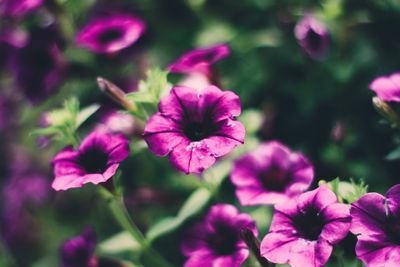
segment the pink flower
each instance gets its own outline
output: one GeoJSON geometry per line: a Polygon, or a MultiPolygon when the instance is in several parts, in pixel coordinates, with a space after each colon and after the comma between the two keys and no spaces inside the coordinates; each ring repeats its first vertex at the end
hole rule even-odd
{"type": "Polygon", "coordinates": [[[261,254],[271,262],[281,264],[288,264],[294,267],[320,267],[326,264],[333,250],[333,246],[345,238],[349,231],[351,220],[349,208],[346,204],[337,203],[336,195],[325,186],[322,186],[314,190],[304,193],[298,197],[279,204],[275,205],[275,212],[269,232],[264,238],[261,243],[261,254]]]}
{"type": "Polygon", "coordinates": [[[112,134],[101,131],[94,131],[84,139],[80,145],[78,150],[74,150],[71,146],[66,148],[57,154],[53,160],[55,178],[52,184],[53,188],[58,191],[81,187],[87,183],[97,184],[105,182],[115,174],[120,162],[124,160],[129,155],[129,146],[128,141],[124,136],[117,134],[112,134]]]}
{"type": "Polygon", "coordinates": [[[218,61],[230,55],[230,51],[229,46],[225,44],[219,44],[211,47],[196,49],[188,52],[184,54],[175,62],[167,67],[171,73],[183,73],[188,75],[180,84],[188,87],[195,88],[200,90],[212,84],[216,84],[216,75],[211,66],[218,61]]]}
{"type": "Polygon", "coordinates": [[[196,224],[186,235],[181,247],[182,253],[190,258],[185,262],[184,267],[204,267],[208,266],[223,267],[239,267],[245,261],[249,254],[249,251],[244,241],[240,237],[240,233],[242,229],[249,229],[256,237],[258,233],[255,223],[249,215],[239,212],[236,207],[226,204],[217,204],[212,206],[202,222],[196,224]]]}
{"type": "Polygon", "coordinates": [[[239,96],[230,91],[222,91],[218,88],[214,86],[210,86],[199,92],[195,89],[178,86],[172,89],[169,95],[162,99],[159,105],[159,111],[150,118],[147,123],[144,130],[144,137],[151,151],[158,156],[165,156],[169,154],[169,159],[172,165],[181,171],[187,174],[192,173],[199,173],[213,165],[217,158],[227,154],[244,141],[245,129],[241,123],[235,120],[235,117],[240,115],[241,111],[239,96]]]}
{"type": "Polygon", "coordinates": [[[384,101],[389,101],[400,102],[400,73],[395,73],[389,76],[381,76],[373,80],[369,87],[372,90],[376,93],[378,97],[384,101]]]}
{"type": "Polygon", "coordinates": [[[230,178],[236,189],[236,195],[243,206],[264,204],[268,205],[280,203],[300,194],[309,188],[313,180],[314,172],[313,167],[309,161],[300,153],[291,152],[287,147],[276,141],[263,143],[254,151],[244,155],[235,162],[230,178]]]}
{"type": "Polygon", "coordinates": [[[145,29],[145,25],[143,21],[133,16],[125,14],[115,14],[105,17],[98,17],[93,20],[80,31],[76,39],[76,43],[80,46],[84,47],[96,53],[112,53],[117,52],[132,45],[143,33],[145,29]]]}

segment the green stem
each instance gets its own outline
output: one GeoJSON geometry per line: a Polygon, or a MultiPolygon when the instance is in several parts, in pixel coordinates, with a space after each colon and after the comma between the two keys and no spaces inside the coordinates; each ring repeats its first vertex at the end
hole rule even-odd
{"type": "Polygon", "coordinates": [[[113,195],[108,191],[100,186],[102,195],[106,200],[112,213],[123,229],[129,232],[134,239],[140,244],[144,258],[150,266],[155,267],[172,267],[172,265],[165,260],[159,253],[152,249],[149,243],[135,224],[132,220],[125,206],[122,196],[113,195]]]}
{"type": "Polygon", "coordinates": [[[4,240],[0,237],[0,255],[2,259],[0,261],[0,265],[3,264],[5,264],[5,266],[15,267],[16,265],[17,267],[16,262],[12,254],[9,250],[7,245],[4,240]]]}

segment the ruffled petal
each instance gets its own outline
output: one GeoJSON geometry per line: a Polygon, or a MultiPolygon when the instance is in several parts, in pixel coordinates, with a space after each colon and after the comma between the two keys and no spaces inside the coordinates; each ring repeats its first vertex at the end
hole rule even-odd
{"type": "Polygon", "coordinates": [[[171,164],[181,171],[187,174],[192,173],[200,173],[214,164],[216,160],[213,154],[205,143],[201,141],[197,142],[191,142],[185,139],[183,142],[176,146],[170,154],[169,161],[170,159],[171,164]]]}
{"type": "Polygon", "coordinates": [[[394,101],[399,102],[400,100],[400,73],[396,73],[389,76],[384,76],[376,78],[370,85],[370,89],[376,92],[377,96],[381,99],[385,101],[394,101]]]}

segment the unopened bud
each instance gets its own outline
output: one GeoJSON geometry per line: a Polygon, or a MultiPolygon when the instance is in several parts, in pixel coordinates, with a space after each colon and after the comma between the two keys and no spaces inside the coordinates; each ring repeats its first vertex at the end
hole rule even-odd
{"type": "Polygon", "coordinates": [[[398,116],[394,110],[385,102],[378,97],[373,97],[372,101],[374,107],[378,112],[392,123],[397,124],[395,125],[400,125],[399,117],[398,116]]]}
{"type": "Polygon", "coordinates": [[[125,94],[123,90],[122,90],[117,86],[111,82],[101,77],[98,77],[97,80],[98,85],[100,89],[112,99],[126,109],[126,110],[134,112],[138,110],[137,109],[136,105],[130,102],[125,98],[125,94]]]}

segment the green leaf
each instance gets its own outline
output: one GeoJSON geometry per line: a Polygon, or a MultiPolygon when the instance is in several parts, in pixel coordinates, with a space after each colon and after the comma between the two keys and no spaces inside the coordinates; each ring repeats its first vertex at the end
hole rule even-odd
{"type": "Polygon", "coordinates": [[[208,202],[211,196],[211,194],[209,190],[203,188],[199,188],[191,194],[179,211],[177,217],[181,219],[181,220],[185,220],[199,212],[208,202]]]}
{"type": "Polygon", "coordinates": [[[45,128],[40,128],[33,130],[30,134],[34,136],[46,136],[50,135],[57,134],[61,133],[61,130],[59,128],[55,127],[49,127],[45,128]]]}
{"type": "Polygon", "coordinates": [[[263,124],[264,118],[261,112],[256,110],[246,110],[241,115],[239,120],[244,124],[246,131],[246,135],[253,135],[261,128],[262,124],[263,124]]]}
{"type": "Polygon", "coordinates": [[[155,101],[155,100],[152,94],[146,91],[137,91],[139,92],[135,92],[127,94],[126,97],[127,99],[136,103],[154,103],[155,101]]]}
{"type": "Polygon", "coordinates": [[[211,196],[211,194],[208,190],[203,188],[199,188],[190,195],[179,211],[177,217],[168,217],[163,219],[159,221],[150,228],[147,233],[146,236],[149,241],[152,241],[179,228],[186,220],[199,212],[208,202],[211,196]]]}
{"type": "Polygon", "coordinates": [[[100,108],[100,105],[96,104],[93,104],[83,109],[77,114],[76,123],[75,127],[78,128],[90,117],[100,108]]]}
{"type": "Polygon", "coordinates": [[[390,161],[395,160],[396,160],[400,159],[400,147],[399,147],[395,149],[388,154],[385,158],[385,159],[390,161]]]}
{"type": "Polygon", "coordinates": [[[130,233],[126,231],[123,231],[105,240],[98,245],[98,248],[102,253],[111,254],[113,255],[122,253],[127,252],[139,251],[141,248],[140,249],[140,244],[135,241],[132,237],[130,233]]]}
{"type": "Polygon", "coordinates": [[[167,77],[168,73],[167,71],[163,71],[158,68],[150,69],[147,73],[147,77],[145,81],[140,81],[139,84],[139,92],[147,92],[152,96],[155,103],[159,101],[161,95],[166,89],[170,87],[170,85],[168,82],[167,77]]]}
{"type": "Polygon", "coordinates": [[[168,217],[159,221],[150,228],[146,235],[147,239],[151,241],[152,241],[161,236],[171,232],[178,228],[181,224],[183,222],[179,219],[175,217],[168,217]]]}

